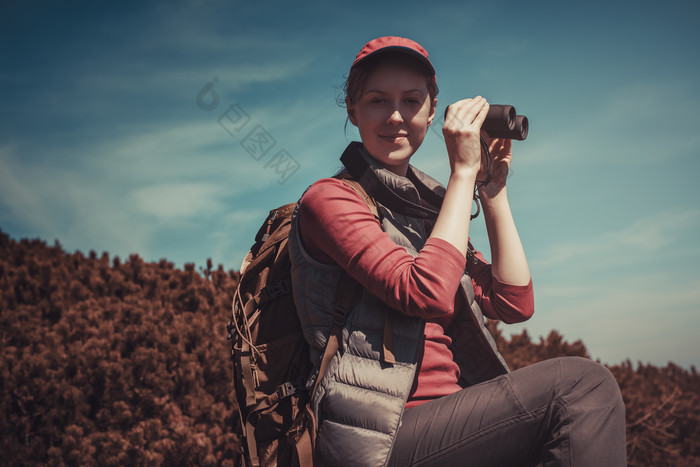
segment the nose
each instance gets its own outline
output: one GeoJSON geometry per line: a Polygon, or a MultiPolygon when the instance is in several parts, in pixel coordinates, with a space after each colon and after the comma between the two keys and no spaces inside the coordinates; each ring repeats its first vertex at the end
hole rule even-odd
{"type": "Polygon", "coordinates": [[[403,118],[401,114],[398,109],[392,112],[387,121],[387,123],[392,124],[396,124],[401,123],[403,122],[403,118]]]}

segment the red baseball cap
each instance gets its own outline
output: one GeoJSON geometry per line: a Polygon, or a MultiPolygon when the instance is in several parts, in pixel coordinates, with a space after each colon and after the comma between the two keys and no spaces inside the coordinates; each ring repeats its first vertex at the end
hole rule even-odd
{"type": "Polygon", "coordinates": [[[428,52],[418,43],[410,39],[393,36],[385,36],[373,40],[369,42],[361,49],[351,67],[353,67],[371,55],[390,51],[403,52],[417,58],[428,66],[435,76],[435,70],[428,57],[428,52]]]}

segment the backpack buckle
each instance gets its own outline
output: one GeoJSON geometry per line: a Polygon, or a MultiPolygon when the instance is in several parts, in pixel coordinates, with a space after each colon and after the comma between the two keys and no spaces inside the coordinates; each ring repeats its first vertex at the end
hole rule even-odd
{"type": "Polygon", "coordinates": [[[266,285],[261,291],[263,296],[264,301],[271,300],[286,294],[290,291],[286,281],[281,281],[266,285]]]}
{"type": "Polygon", "coordinates": [[[279,399],[283,399],[284,398],[292,395],[298,391],[295,385],[288,381],[277,387],[276,391],[275,391],[279,399]]]}

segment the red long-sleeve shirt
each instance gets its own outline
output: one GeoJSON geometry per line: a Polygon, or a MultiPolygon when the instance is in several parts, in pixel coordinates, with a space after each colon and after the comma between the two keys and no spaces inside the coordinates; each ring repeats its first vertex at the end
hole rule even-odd
{"type": "Polygon", "coordinates": [[[317,261],[328,264],[337,263],[370,292],[380,298],[389,306],[410,315],[426,319],[424,346],[415,384],[407,403],[409,407],[458,391],[459,370],[449,349],[451,340],[443,331],[451,321],[455,308],[460,305],[457,291],[466,265],[473,282],[476,298],[485,316],[509,323],[520,322],[529,318],[534,310],[532,282],[525,286],[515,286],[498,281],[492,277],[490,264],[478,252],[476,265],[469,261],[451,244],[441,239],[429,238],[415,259],[402,247],[394,243],[356,192],[342,181],[335,179],[322,179],[310,187],[303,196],[300,203],[299,219],[302,241],[309,254],[317,261]]]}

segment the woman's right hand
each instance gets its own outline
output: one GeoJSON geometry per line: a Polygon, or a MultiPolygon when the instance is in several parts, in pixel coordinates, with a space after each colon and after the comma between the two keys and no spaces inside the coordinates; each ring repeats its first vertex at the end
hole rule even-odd
{"type": "Polygon", "coordinates": [[[472,99],[463,99],[447,107],[443,131],[452,173],[465,171],[469,173],[477,173],[481,164],[481,154],[480,131],[489,109],[489,105],[484,97],[478,96],[472,99]]]}

